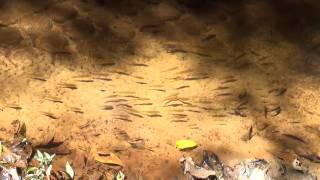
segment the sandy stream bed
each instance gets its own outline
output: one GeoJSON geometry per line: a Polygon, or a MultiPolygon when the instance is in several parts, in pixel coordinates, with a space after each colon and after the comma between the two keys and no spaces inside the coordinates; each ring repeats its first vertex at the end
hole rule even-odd
{"type": "MultiPolygon", "coordinates": [[[[28,138],[34,144],[44,143],[54,136],[56,141],[64,141],[63,148],[58,150],[69,155],[57,157],[63,166],[66,159],[71,159],[77,175],[90,174],[96,168],[102,171],[109,167],[101,165],[90,171],[84,167],[83,158],[94,147],[116,152],[125,165],[124,171],[130,179],[172,179],[183,176],[180,169],[178,160],[185,153],[175,149],[175,140],[189,138],[199,142],[199,148],[185,154],[199,158],[203,149],[214,151],[227,164],[233,164],[242,159],[257,157],[269,160],[275,159],[274,153],[289,149],[299,154],[318,154],[320,150],[318,144],[320,133],[320,102],[319,89],[320,67],[318,46],[320,41],[319,28],[316,22],[320,19],[319,2],[313,1],[240,1],[236,3],[229,1],[212,1],[198,7],[172,1],[161,1],[153,0],[139,1],[121,0],[116,2],[110,1],[47,1],[37,0],[29,1],[10,0],[1,2],[0,11],[0,81],[1,85],[0,138],[5,139],[11,136],[10,123],[18,119],[26,123],[28,131],[28,138]],[[252,125],[253,136],[250,140],[245,137],[252,125]],[[302,141],[296,139],[289,135],[299,137],[302,141]]],[[[311,163],[310,168],[319,173],[319,165],[311,163]]]]}

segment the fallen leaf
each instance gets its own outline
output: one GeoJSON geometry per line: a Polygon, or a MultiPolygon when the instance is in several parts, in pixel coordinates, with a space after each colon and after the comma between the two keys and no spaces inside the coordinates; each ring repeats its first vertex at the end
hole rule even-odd
{"type": "Polygon", "coordinates": [[[194,177],[196,178],[203,179],[207,179],[211,176],[215,176],[216,174],[216,172],[215,171],[210,169],[206,169],[202,167],[197,166],[194,161],[193,161],[191,157],[184,158],[184,157],[180,159],[180,163],[184,164],[183,165],[183,168],[184,174],[189,174],[194,177]]]}
{"type": "Polygon", "coordinates": [[[66,169],[66,173],[70,176],[69,177],[73,179],[74,177],[74,172],[71,166],[68,161],[67,161],[65,169],[66,169]]]}
{"type": "Polygon", "coordinates": [[[112,165],[116,165],[121,166],[123,167],[124,165],[120,158],[115,155],[116,154],[110,153],[103,153],[95,152],[93,155],[95,160],[101,163],[112,165]]]}
{"type": "Polygon", "coordinates": [[[125,176],[122,171],[119,171],[115,177],[114,179],[117,180],[125,180],[125,176]]]}
{"type": "Polygon", "coordinates": [[[184,140],[180,140],[176,141],[176,147],[181,150],[188,149],[192,149],[197,147],[197,143],[195,141],[191,140],[190,140],[182,139],[184,140]]]}

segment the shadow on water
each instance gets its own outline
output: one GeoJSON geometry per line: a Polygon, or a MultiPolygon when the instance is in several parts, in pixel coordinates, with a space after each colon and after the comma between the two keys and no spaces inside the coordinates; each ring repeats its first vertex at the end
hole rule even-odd
{"type": "MultiPolygon", "coordinates": [[[[238,80],[225,92],[233,94],[232,98],[221,98],[218,103],[230,105],[230,109],[233,113],[239,104],[246,103],[246,116],[253,116],[253,123],[257,126],[262,123],[266,123],[269,128],[277,125],[278,117],[269,117],[265,120],[266,107],[271,109],[281,105],[288,106],[293,103],[289,98],[279,95],[281,88],[289,89],[296,84],[289,78],[293,74],[297,77],[312,77],[318,84],[320,76],[319,48],[320,38],[319,30],[320,8],[320,2],[309,0],[281,0],[250,1],[244,0],[235,1],[229,0],[185,0],[169,1],[147,0],[142,1],[116,0],[76,0],[74,1],[60,1],[48,3],[44,1],[30,1],[26,4],[20,4],[22,10],[18,12],[11,4],[16,4],[21,1],[12,2],[6,1],[0,2],[0,8],[6,8],[5,13],[13,13],[10,17],[0,12],[1,25],[0,36],[10,35],[3,45],[5,49],[9,47],[12,51],[22,48],[35,48],[39,54],[48,54],[50,60],[54,64],[60,64],[79,70],[93,72],[107,72],[109,66],[116,64],[122,71],[130,72],[131,68],[125,64],[143,54],[148,59],[156,57],[159,49],[163,52],[168,51],[168,46],[171,42],[170,52],[182,52],[193,57],[185,62],[195,64],[193,73],[197,75],[213,71],[226,75],[231,75],[238,80]],[[150,55],[145,55],[144,49],[148,49],[148,43],[155,42],[161,46],[150,55]],[[37,19],[31,28],[27,26],[20,27],[19,23],[27,19],[26,15],[37,19]],[[16,43],[15,38],[17,32],[3,29],[9,27],[18,28],[24,39],[16,43]],[[291,48],[290,52],[282,52],[287,48],[291,48]],[[36,28],[37,23],[45,23],[36,28]],[[44,21],[36,18],[42,16],[44,21]],[[88,66],[76,65],[84,63],[88,66]]],[[[279,136],[272,136],[272,132],[264,136],[279,146],[285,148],[295,146],[280,138],[281,132],[279,136]]],[[[32,18],[25,23],[32,23],[32,18]]]]}

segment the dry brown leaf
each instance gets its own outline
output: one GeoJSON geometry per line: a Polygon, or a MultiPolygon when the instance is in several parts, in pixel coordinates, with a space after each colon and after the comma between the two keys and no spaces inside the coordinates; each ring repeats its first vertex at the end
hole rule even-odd
{"type": "Polygon", "coordinates": [[[93,156],[95,160],[101,163],[112,165],[116,165],[124,167],[124,165],[120,158],[113,153],[109,152],[101,152],[93,151],[93,156]]]}
{"type": "Polygon", "coordinates": [[[123,167],[124,165],[122,161],[121,161],[119,157],[118,158],[115,154],[111,153],[108,153],[108,155],[100,155],[98,154],[93,158],[97,161],[105,164],[116,165],[121,166],[123,167]]]}

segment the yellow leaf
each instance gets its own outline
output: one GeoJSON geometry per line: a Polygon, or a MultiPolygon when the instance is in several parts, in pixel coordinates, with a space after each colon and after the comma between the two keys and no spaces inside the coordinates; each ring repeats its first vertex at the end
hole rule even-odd
{"type": "Polygon", "coordinates": [[[195,141],[191,140],[190,140],[182,139],[184,140],[180,140],[176,141],[176,147],[181,150],[188,149],[192,149],[197,147],[197,143],[195,141]]]}
{"type": "Polygon", "coordinates": [[[120,158],[115,155],[116,154],[110,153],[101,153],[95,152],[93,155],[95,160],[101,163],[112,165],[116,165],[121,166],[123,167],[124,165],[120,158]]]}

